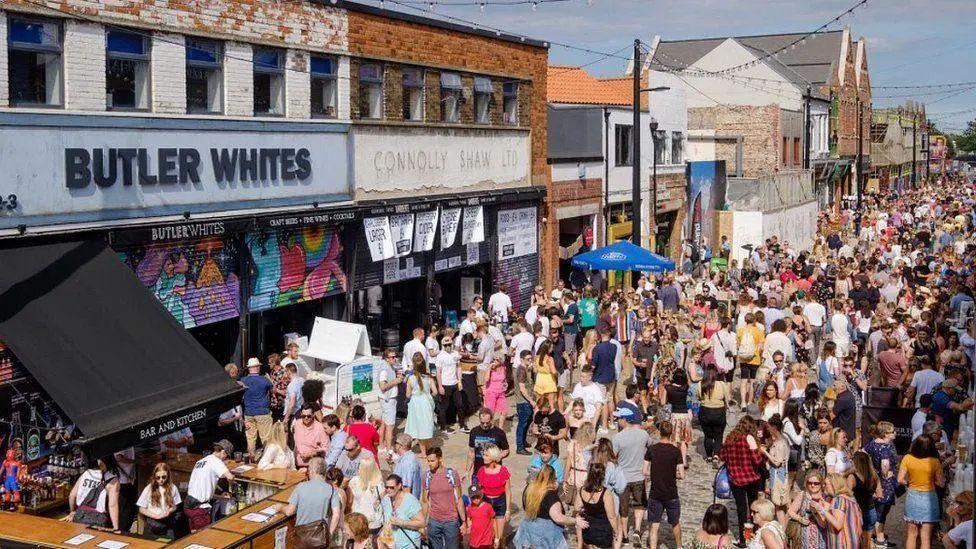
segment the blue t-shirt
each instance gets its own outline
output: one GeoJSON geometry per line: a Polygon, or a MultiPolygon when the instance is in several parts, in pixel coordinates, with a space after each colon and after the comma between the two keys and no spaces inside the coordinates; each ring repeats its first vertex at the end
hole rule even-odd
{"type": "MultiPolygon", "coordinates": [[[[420,531],[399,527],[393,527],[394,541],[394,545],[395,549],[407,549],[420,547],[420,531]]],[[[422,505],[418,499],[408,492],[403,495],[400,505],[395,512],[398,519],[405,520],[411,520],[417,513],[422,512],[422,505]]],[[[389,495],[383,497],[381,504],[386,522],[394,515],[393,504],[389,495]]]]}
{"type": "Polygon", "coordinates": [[[407,451],[404,455],[400,457],[394,469],[394,473],[401,477],[404,485],[411,493],[415,497],[419,499],[421,495],[421,467],[418,458],[412,451],[407,451]]]}
{"type": "Polygon", "coordinates": [[[616,378],[615,360],[617,350],[615,345],[608,341],[597,344],[592,353],[593,377],[594,381],[605,385],[614,382],[616,378]]]}
{"type": "Polygon", "coordinates": [[[932,394],[932,405],[931,409],[934,414],[942,418],[942,426],[948,437],[952,437],[957,425],[957,415],[951,410],[950,406],[952,399],[948,394],[943,391],[937,391],[932,394]]]}
{"type": "Polygon", "coordinates": [[[254,416],[270,414],[270,392],[272,389],[272,384],[265,376],[254,374],[249,374],[242,379],[245,389],[243,397],[243,411],[245,416],[254,416]]]}

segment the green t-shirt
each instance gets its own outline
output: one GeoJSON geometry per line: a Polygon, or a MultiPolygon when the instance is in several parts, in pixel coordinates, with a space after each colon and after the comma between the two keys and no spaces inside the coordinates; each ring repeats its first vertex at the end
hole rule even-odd
{"type": "Polygon", "coordinates": [[[583,328],[591,328],[596,326],[598,315],[598,305],[596,299],[588,297],[581,299],[578,303],[580,314],[580,326],[583,328]]]}

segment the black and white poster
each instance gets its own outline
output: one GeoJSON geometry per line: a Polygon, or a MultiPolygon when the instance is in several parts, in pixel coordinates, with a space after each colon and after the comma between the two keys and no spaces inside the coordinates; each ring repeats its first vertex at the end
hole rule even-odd
{"type": "Polygon", "coordinates": [[[414,235],[413,250],[418,252],[423,251],[430,251],[433,249],[438,218],[439,210],[435,209],[431,211],[417,213],[414,225],[414,235]]]}
{"type": "Polygon", "coordinates": [[[498,260],[510,259],[532,254],[537,252],[537,211],[536,206],[516,209],[501,210],[497,212],[498,260]]]}
{"type": "Polygon", "coordinates": [[[390,231],[392,236],[396,257],[405,257],[411,253],[412,249],[414,226],[414,214],[410,213],[406,214],[397,214],[389,216],[390,231]]]}
{"type": "Polygon", "coordinates": [[[464,207],[462,235],[462,244],[477,243],[484,241],[485,237],[484,216],[484,207],[479,205],[479,206],[464,207]]]}
{"type": "Polygon", "coordinates": [[[441,217],[441,249],[447,249],[453,246],[455,242],[458,227],[461,217],[461,208],[450,208],[442,210],[441,217]]]}
{"type": "Polygon", "coordinates": [[[396,256],[395,252],[389,219],[386,215],[379,217],[364,218],[363,223],[372,261],[375,262],[384,260],[396,256]]]}

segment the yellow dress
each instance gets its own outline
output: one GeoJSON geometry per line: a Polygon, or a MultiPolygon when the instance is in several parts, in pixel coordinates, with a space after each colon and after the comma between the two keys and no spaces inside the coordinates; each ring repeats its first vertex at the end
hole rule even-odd
{"type": "Polygon", "coordinates": [[[545,364],[539,364],[538,359],[536,366],[536,376],[534,388],[535,393],[541,395],[549,394],[557,392],[557,386],[555,374],[551,373],[554,369],[554,360],[550,357],[545,357],[545,364]]]}

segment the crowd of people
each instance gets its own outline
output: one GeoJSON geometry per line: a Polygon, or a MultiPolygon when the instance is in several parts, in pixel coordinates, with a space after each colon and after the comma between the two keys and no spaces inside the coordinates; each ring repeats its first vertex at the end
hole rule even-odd
{"type": "MultiPolygon", "coordinates": [[[[161,464],[135,506],[158,529],[174,528],[199,529],[215,517],[211,502],[219,479],[234,480],[224,463],[241,447],[263,468],[297,468],[308,472],[280,511],[296,515],[296,534],[306,547],[325,547],[337,540],[353,548],[438,549],[472,548],[657,547],[666,538],[696,549],[893,547],[887,523],[905,521],[905,547],[928,549],[936,540],[953,549],[971,542],[973,496],[971,488],[949,495],[947,478],[956,460],[973,460],[958,443],[960,417],[972,408],[973,369],[976,364],[974,188],[962,179],[909,192],[868,196],[860,207],[820,216],[818,239],[802,251],[772,236],[736,262],[726,239],[718,250],[728,268],[715,268],[689,255],[679,272],[641,275],[634,288],[559,284],[549,292],[538,286],[523,310],[517,310],[502,286],[485,302],[479,297],[456,327],[417,329],[401,349],[384,349],[377,404],[349,400],[334,410],[321,406],[321,383],[305,377],[308,367],[293,344],[284,355],[248,360],[243,405],[221,416],[222,438],[194,469],[183,503],[161,464]],[[899,453],[895,437],[905,426],[863,417],[870,393],[894,393],[892,405],[915,409],[910,448],[899,453]],[[714,477],[715,501],[700,517],[682,517],[681,485],[689,475],[714,477]],[[443,450],[450,438],[464,436],[468,450],[461,466],[448,467],[443,450]],[[513,453],[530,458],[527,468],[512,469],[513,453]]],[[[93,501],[81,480],[70,497],[75,515],[101,511],[118,528],[118,463],[108,457],[85,475],[113,481],[93,501]]]]}

